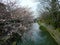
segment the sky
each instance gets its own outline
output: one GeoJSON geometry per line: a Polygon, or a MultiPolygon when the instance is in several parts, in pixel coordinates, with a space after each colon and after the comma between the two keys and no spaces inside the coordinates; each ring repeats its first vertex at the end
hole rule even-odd
{"type": "Polygon", "coordinates": [[[25,7],[29,7],[33,10],[31,11],[35,11],[34,12],[33,16],[36,18],[38,17],[37,7],[38,7],[39,2],[36,2],[36,0],[20,0],[21,3],[19,4],[25,7]]]}

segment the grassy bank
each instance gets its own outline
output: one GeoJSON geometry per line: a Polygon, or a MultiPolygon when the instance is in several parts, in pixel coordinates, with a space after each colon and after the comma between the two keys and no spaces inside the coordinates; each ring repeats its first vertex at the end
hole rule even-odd
{"type": "Polygon", "coordinates": [[[59,45],[60,45],[60,29],[59,31],[60,27],[59,29],[54,29],[54,28],[50,26],[45,24],[46,23],[42,23],[39,21],[37,21],[40,26],[40,29],[44,31],[47,31],[53,38],[58,44],[59,45]]]}

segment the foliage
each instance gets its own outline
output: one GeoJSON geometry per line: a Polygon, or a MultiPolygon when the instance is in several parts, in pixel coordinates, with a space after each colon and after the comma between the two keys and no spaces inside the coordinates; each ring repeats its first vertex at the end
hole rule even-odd
{"type": "MultiPolygon", "coordinates": [[[[21,39],[22,36],[23,36],[23,34],[30,29],[30,27],[32,25],[33,22],[33,17],[31,15],[33,14],[31,12],[29,8],[22,8],[22,7],[19,7],[19,8],[18,7],[12,10],[12,7],[11,4],[14,5],[15,3],[8,3],[9,5],[5,5],[6,4],[0,3],[0,40],[3,40],[3,43],[2,44],[4,44],[4,45],[8,45],[8,41],[9,43],[12,43],[10,42],[12,39],[14,39],[14,41],[16,41],[16,39],[19,40],[19,38],[21,39]],[[18,37],[17,35],[19,35],[19,38],[15,38],[15,36],[14,35],[16,35],[16,37],[18,37]],[[11,40],[9,41],[9,40],[11,40]],[[11,7],[10,6],[11,6],[11,7]],[[17,35],[16,34],[17,34],[17,35]]],[[[1,43],[0,44],[1,44],[1,43]]]]}

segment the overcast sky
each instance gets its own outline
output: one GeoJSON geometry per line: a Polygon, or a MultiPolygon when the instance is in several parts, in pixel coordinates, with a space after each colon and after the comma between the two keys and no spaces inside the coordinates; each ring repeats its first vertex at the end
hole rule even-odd
{"type": "Polygon", "coordinates": [[[22,6],[31,7],[31,8],[34,12],[34,16],[37,17],[38,13],[37,15],[37,9],[39,2],[36,2],[36,0],[20,0],[22,6]]]}

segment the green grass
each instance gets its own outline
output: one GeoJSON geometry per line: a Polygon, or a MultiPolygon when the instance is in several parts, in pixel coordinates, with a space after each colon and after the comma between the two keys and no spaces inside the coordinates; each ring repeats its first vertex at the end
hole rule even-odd
{"type": "Polygon", "coordinates": [[[60,28],[55,29],[58,30],[60,33],[60,28]]]}

